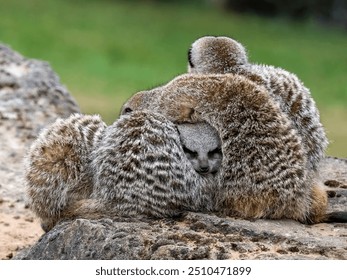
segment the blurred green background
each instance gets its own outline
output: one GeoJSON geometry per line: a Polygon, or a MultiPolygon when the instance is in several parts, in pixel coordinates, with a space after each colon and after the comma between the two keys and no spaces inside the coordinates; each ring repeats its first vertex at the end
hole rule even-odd
{"type": "Polygon", "coordinates": [[[48,61],[77,101],[84,113],[99,113],[107,123],[112,123],[118,116],[120,108],[127,98],[137,91],[150,88],[166,82],[179,74],[187,71],[187,51],[193,41],[203,35],[223,35],[235,38],[246,46],[252,62],[274,65],[295,73],[311,91],[321,113],[321,119],[327,131],[330,142],[328,154],[347,158],[347,31],[340,26],[319,23],[311,17],[307,17],[294,20],[288,16],[274,15],[265,17],[250,13],[239,13],[226,8],[225,1],[146,1],[84,0],[0,0],[0,42],[8,45],[25,56],[48,61]]]}

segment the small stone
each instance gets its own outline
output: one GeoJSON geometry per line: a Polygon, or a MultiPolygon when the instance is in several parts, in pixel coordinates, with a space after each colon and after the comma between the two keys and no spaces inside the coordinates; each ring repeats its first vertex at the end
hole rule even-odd
{"type": "Polygon", "coordinates": [[[327,190],[327,194],[329,198],[337,197],[336,196],[336,191],[329,190],[328,192],[327,190]]]}
{"type": "Polygon", "coordinates": [[[278,249],[276,252],[280,254],[288,254],[288,252],[282,249],[278,249]]]}
{"type": "Polygon", "coordinates": [[[340,184],[341,183],[335,180],[328,180],[324,182],[325,185],[329,187],[338,187],[340,184]]]}
{"type": "Polygon", "coordinates": [[[33,223],[34,222],[34,218],[30,217],[28,217],[24,219],[27,223],[28,222],[33,223]]]}

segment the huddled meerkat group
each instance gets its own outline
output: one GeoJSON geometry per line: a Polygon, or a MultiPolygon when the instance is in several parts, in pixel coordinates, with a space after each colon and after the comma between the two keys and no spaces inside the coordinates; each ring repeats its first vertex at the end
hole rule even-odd
{"type": "MultiPolygon", "coordinates": [[[[120,118],[107,127],[98,116],[74,115],[67,119],[59,120],[42,132],[29,151],[25,178],[28,191],[30,208],[39,216],[45,230],[50,230],[59,220],[79,217],[94,218],[117,215],[128,216],[175,217],[186,211],[216,212],[225,215],[246,218],[294,219],[303,223],[317,223],[333,220],[334,214],[327,213],[327,194],[318,179],[316,172],[328,142],[317,109],[309,91],[294,74],[275,67],[249,63],[245,49],[240,43],[230,38],[207,36],[199,39],[193,43],[188,56],[188,73],[178,76],[165,85],[133,95],[123,106],[120,118]]],[[[345,221],[347,215],[339,215],[339,219],[345,221]]]]}
{"type": "Polygon", "coordinates": [[[306,88],[296,75],[285,70],[271,66],[249,63],[245,48],[239,42],[227,37],[216,37],[206,36],[195,41],[190,48],[188,59],[189,63],[188,69],[189,73],[204,74],[223,74],[230,73],[240,75],[246,77],[259,85],[264,86],[272,98],[291,122],[292,126],[296,129],[301,139],[307,159],[308,168],[316,170],[320,161],[324,156],[328,141],[323,127],[321,123],[318,110],[308,88],[306,88]]]}

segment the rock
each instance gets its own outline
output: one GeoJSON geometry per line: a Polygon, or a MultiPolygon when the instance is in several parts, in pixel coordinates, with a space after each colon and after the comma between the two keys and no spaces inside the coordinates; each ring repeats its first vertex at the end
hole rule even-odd
{"type": "Polygon", "coordinates": [[[1,180],[0,197],[4,198],[19,199],[23,199],[23,192],[21,179],[23,170],[22,165],[23,160],[26,150],[42,128],[48,124],[53,122],[59,117],[66,117],[75,112],[80,112],[79,107],[67,90],[60,83],[58,76],[53,72],[48,63],[31,59],[27,59],[3,45],[0,45],[0,144],[1,148],[0,153],[0,176],[1,180]]]}
{"type": "Polygon", "coordinates": [[[17,248],[35,242],[42,233],[38,223],[29,222],[25,220],[33,220],[33,215],[25,206],[25,193],[23,181],[23,162],[27,149],[43,127],[53,122],[59,117],[66,117],[75,112],[80,112],[79,107],[65,87],[61,85],[58,77],[52,70],[48,63],[23,57],[6,46],[0,44],[0,173],[0,259],[11,258],[17,248]],[[12,216],[21,216],[16,221],[12,216]],[[1,225],[8,225],[7,227],[1,225]]]}
{"type": "Polygon", "coordinates": [[[19,259],[185,259],[316,259],[347,259],[346,225],[324,224],[309,226],[288,220],[275,221],[271,220],[261,220],[251,221],[220,217],[199,213],[189,213],[181,220],[144,220],[140,221],[118,218],[114,220],[109,219],[93,220],[78,219],[73,221],[63,222],[42,237],[40,241],[27,251],[18,256],[19,259]]]}
{"type": "Polygon", "coordinates": [[[333,196],[329,198],[329,211],[347,211],[347,159],[343,159],[334,157],[327,157],[322,161],[319,172],[322,182],[327,186],[328,192],[334,192],[333,196]]]}

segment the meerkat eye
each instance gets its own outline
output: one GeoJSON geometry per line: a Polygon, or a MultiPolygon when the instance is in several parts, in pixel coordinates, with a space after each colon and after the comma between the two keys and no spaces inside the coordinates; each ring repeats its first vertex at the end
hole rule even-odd
{"type": "Polygon", "coordinates": [[[211,157],[216,154],[222,154],[221,148],[217,148],[213,150],[208,152],[208,156],[211,157]]]}
{"type": "Polygon", "coordinates": [[[193,157],[197,157],[198,155],[198,153],[187,148],[188,147],[183,146],[183,151],[187,154],[188,154],[193,157]]]}
{"type": "Polygon", "coordinates": [[[133,111],[130,107],[126,107],[123,111],[125,114],[131,113],[133,111]]]}
{"type": "Polygon", "coordinates": [[[190,48],[188,52],[188,61],[191,68],[195,67],[194,66],[194,64],[192,62],[192,48],[190,48]]]}

